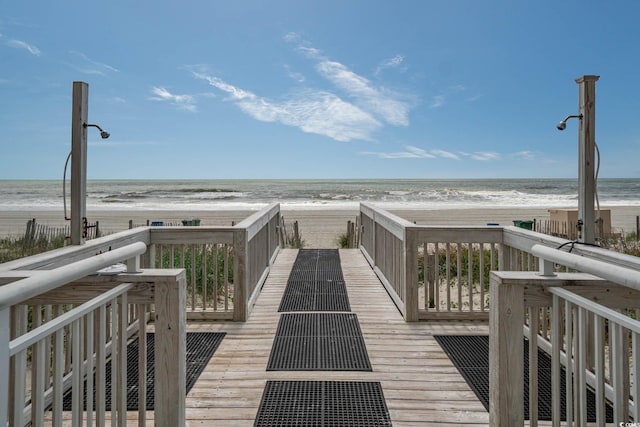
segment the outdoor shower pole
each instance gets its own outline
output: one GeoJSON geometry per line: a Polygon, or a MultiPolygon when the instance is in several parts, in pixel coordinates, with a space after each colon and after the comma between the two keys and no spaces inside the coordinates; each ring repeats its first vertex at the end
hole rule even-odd
{"type": "Polygon", "coordinates": [[[86,216],[86,183],[87,161],[87,128],[84,126],[88,118],[88,84],[84,82],[73,81],[72,108],[72,115],[71,168],[71,245],[81,245],[85,243],[84,230],[84,223],[86,216]]]}
{"type": "Polygon", "coordinates": [[[575,80],[579,85],[579,114],[583,117],[579,122],[579,193],[578,222],[581,227],[578,240],[583,243],[595,244],[595,221],[594,202],[596,185],[595,176],[595,84],[599,77],[594,75],[585,75],[575,80]]]}

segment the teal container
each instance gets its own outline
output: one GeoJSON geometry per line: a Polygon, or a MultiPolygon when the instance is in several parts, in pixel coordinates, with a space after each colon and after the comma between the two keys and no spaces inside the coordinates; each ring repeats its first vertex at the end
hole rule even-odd
{"type": "Polygon", "coordinates": [[[182,220],[183,227],[184,226],[200,226],[200,219],[184,219],[186,220],[182,220]]]}
{"type": "Polygon", "coordinates": [[[529,230],[533,230],[533,221],[531,220],[513,220],[513,222],[514,226],[525,229],[529,230]]]}

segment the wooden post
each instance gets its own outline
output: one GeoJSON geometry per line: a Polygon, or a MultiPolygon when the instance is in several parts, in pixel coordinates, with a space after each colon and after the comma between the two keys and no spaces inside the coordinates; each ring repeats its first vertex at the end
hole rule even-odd
{"type": "Polygon", "coordinates": [[[83,82],[73,82],[72,109],[72,119],[71,132],[72,136],[71,147],[72,154],[71,167],[71,245],[78,245],[84,244],[85,240],[83,236],[83,219],[86,218],[86,176],[87,154],[87,131],[84,125],[87,121],[88,117],[88,84],[83,82]]]}
{"type": "Polygon", "coordinates": [[[404,238],[404,271],[405,301],[405,321],[409,322],[418,320],[418,271],[417,252],[416,233],[410,228],[405,227],[404,238]]]}
{"type": "Polygon", "coordinates": [[[185,425],[186,411],[185,407],[186,391],[186,314],[185,306],[186,296],[186,271],[182,269],[172,278],[165,281],[156,282],[154,303],[155,307],[155,341],[154,345],[155,357],[155,425],[169,427],[185,425]]]}
{"type": "Polygon", "coordinates": [[[248,265],[248,255],[247,230],[243,228],[235,231],[233,235],[234,289],[234,295],[233,320],[243,322],[247,320],[248,304],[248,276],[247,271],[248,265]]]}
{"type": "Polygon", "coordinates": [[[489,361],[489,386],[490,426],[495,427],[515,427],[524,425],[524,394],[523,390],[524,376],[523,334],[524,314],[524,292],[522,284],[511,284],[502,280],[500,273],[493,271],[490,277],[490,329],[489,342],[490,346],[489,361]]]}
{"type": "Polygon", "coordinates": [[[579,242],[595,244],[595,219],[594,210],[595,188],[595,118],[595,84],[600,76],[586,75],[575,80],[579,85],[579,112],[582,116],[579,126],[579,207],[578,218],[582,223],[582,231],[579,237],[579,242]]]}
{"type": "MultiPolygon", "coordinates": [[[[10,365],[10,353],[9,349],[10,337],[10,315],[11,307],[6,307],[1,309],[0,310],[0,369],[5,373],[9,371],[10,365]]],[[[9,393],[10,375],[2,375],[0,378],[0,426],[6,426],[8,422],[8,411],[9,393]]]]}

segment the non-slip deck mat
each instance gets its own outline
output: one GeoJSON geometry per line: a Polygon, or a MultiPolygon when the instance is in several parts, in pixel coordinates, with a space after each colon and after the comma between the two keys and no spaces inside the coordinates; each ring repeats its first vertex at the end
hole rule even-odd
{"type": "Polygon", "coordinates": [[[337,249],[301,249],[293,265],[279,308],[278,312],[323,311],[350,311],[350,306],[347,291],[342,272],[339,253],[337,249]]]}
{"type": "Polygon", "coordinates": [[[254,425],[256,427],[278,427],[282,426],[319,427],[329,426],[360,427],[392,426],[389,413],[380,382],[312,381],[267,381],[254,425]]]}
{"type": "Polygon", "coordinates": [[[371,366],[357,317],[355,313],[283,313],[280,318],[267,367],[267,371],[313,371],[317,370],[334,371],[372,371],[371,366]]]}
{"type": "MultiPolygon", "coordinates": [[[[227,333],[187,332],[186,337],[186,393],[191,389],[227,333]]],[[[127,347],[127,410],[138,410],[138,339],[134,339],[127,347]]],[[[154,410],[154,380],[155,376],[154,357],[154,333],[147,333],[147,410],[154,410]]],[[[108,361],[105,369],[106,375],[106,410],[111,410],[111,362],[108,361]]],[[[63,410],[71,410],[72,404],[72,393],[68,392],[64,397],[63,410]]]]}
{"type": "MultiPolygon", "coordinates": [[[[460,373],[482,403],[487,411],[489,411],[489,336],[484,335],[480,336],[433,336],[447,354],[460,373]]],[[[547,353],[539,349],[538,354],[538,419],[544,421],[551,420],[552,412],[551,372],[552,368],[551,359],[547,353]]],[[[529,347],[528,340],[524,339],[524,418],[529,420],[529,347]]],[[[566,398],[565,394],[566,376],[565,369],[561,366],[561,419],[566,421],[566,398]]],[[[595,422],[596,418],[595,409],[595,396],[591,390],[587,390],[587,412],[588,422],[595,422]]],[[[613,422],[613,409],[607,404],[606,413],[607,422],[613,422]]]]}

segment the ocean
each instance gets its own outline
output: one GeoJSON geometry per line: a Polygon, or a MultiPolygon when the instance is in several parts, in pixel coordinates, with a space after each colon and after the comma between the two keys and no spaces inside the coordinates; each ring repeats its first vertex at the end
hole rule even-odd
{"type": "MultiPolygon", "coordinates": [[[[357,209],[359,202],[370,202],[387,209],[505,208],[530,207],[553,208],[576,208],[578,204],[577,179],[472,179],[450,180],[418,179],[268,180],[90,180],[87,185],[87,208],[100,210],[255,210],[273,202],[280,202],[283,209],[311,209],[320,208],[343,209],[357,209]]],[[[63,206],[62,180],[0,180],[0,210],[57,210],[63,206]]],[[[640,179],[599,179],[598,184],[598,198],[601,206],[640,206],[640,179]]],[[[69,182],[67,181],[66,198],[69,207],[69,182]]]]}

